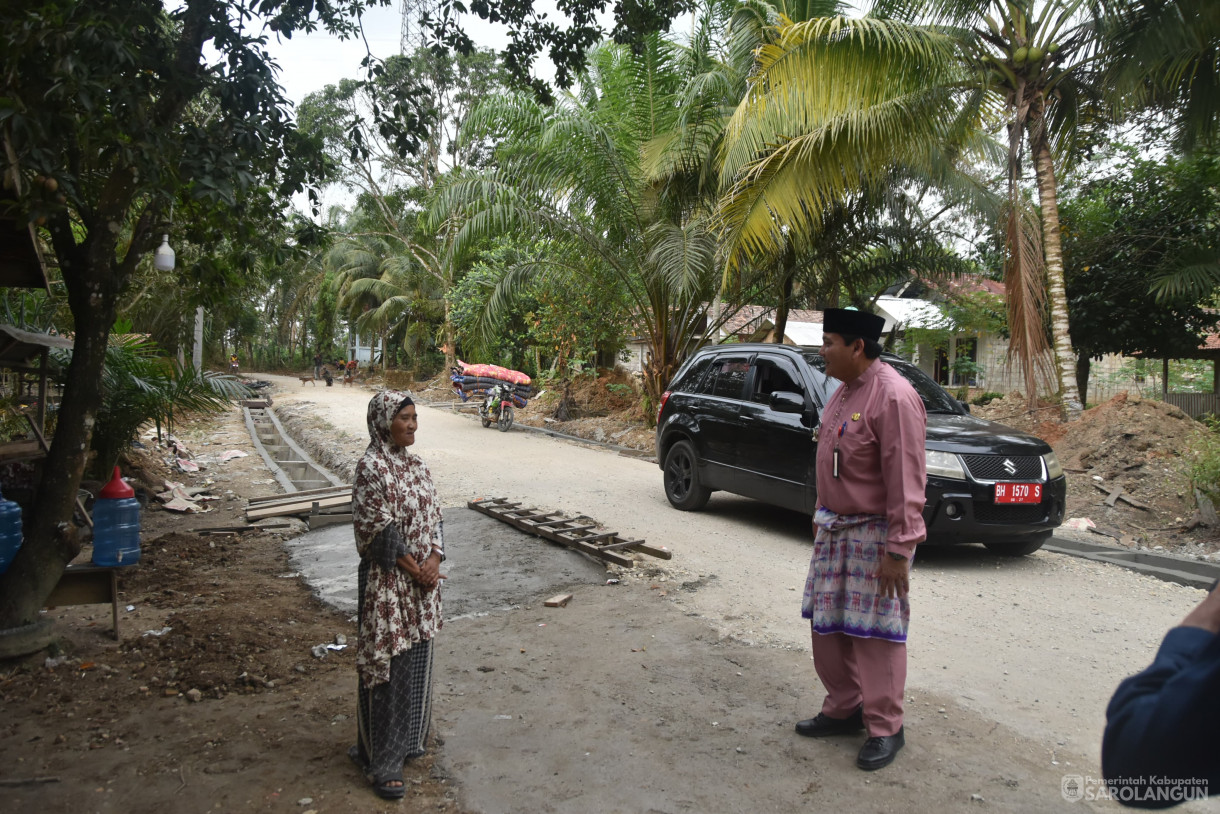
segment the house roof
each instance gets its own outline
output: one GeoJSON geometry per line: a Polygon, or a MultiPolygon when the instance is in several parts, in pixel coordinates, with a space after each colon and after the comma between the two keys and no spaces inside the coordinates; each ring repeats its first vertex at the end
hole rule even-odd
{"type": "Polygon", "coordinates": [[[954,275],[943,282],[933,285],[933,289],[953,295],[958,295],[983,292],[1003,297],[1006,296],[1006,287],[1004,283],[975,275],[954,275]]]}
{"type": "MultiPolygon", "coordinates": [[[[751,333],[756,330],[767,320],[774,320],[775,308],[770,306],[744,305],[733,316],[728,319],[722,329],[723,333],[738,335],[751,333]]],[[[808,309],[791,309],[788,314],[789,324],[796,322],[815,324],[822,324],[822,312],[808,309]]]]}
{"type": "Polygon", "coordinates": [[[10,325],[0,325],[0,367],[19,369],[27,367],[30,360],[37,356],[44,350],[54,348],[69,349],[73,348],[73,342],[66,337],[25,331],[10,325]]]}
{"type": "Polygon", "coordinates": [[[879,313],[887,319],[883,332],[889,332],[897,323],[906,328],[929,328],[934,329],[951,327],[951,323],[935,304],[927,300],[905,298],[893,296],[880,296],[875,303],[879,313]]]}
{"type": "Polygon", "coordinates": [[[785,337],[792,340],[795,345],[819,346],[823,344],[823,327],[821,323],[788,321],[786,325],[785,332],[785,337]]]}

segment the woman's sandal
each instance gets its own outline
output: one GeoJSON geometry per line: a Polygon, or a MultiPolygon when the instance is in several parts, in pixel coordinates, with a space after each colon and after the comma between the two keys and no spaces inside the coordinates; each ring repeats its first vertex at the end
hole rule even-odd
{"type": "Polygon", "coordinates": [[[367,764],[361,759],[358,746],[351,746],[348,751],[348,755],[351,760],[371,784],[374,791],[380,798],[388,800],[401,800],[405,795],[405,782],[402,776],[376,778],[370,775],[367,764]]]}
{"type": "Polygon", "coordinates": [[[405,795],[405,785],[402,776],[377,779],[372,780],[372,786],[374,791],[380,798],[390,800],[397,800],[402,799],[405,795]],[[399,785],[390,785],[396,783],[399,785]]]}

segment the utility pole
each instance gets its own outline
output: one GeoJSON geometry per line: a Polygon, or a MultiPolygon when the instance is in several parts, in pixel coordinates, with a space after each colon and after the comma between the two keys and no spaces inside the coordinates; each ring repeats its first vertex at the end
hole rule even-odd
{"type": "Polygon", "coordinates": [[[203,345],[204,309],[201,304],[196,310],[194,332],[193,365],[197,374],[201,374],[202,370],[203,345]]]}

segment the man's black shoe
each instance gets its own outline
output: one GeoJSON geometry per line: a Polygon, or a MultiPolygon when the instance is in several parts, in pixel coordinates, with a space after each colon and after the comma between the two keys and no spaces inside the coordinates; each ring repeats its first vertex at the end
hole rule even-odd
{"type": "Polygon", "coordinates": [[[808,737],[820,737],[856,733],[864,728],[861,705],[851,715],[844,719],[830,717],[820,712],[813,718],[800,721],[795,725],[796,732],[800,735],[808,737]]]}
{"type": "Polygon", "coordinates": [[[897,754],[905,744],[904,729],[900,727],[899,731],[893,735],[870,737],[865,743],[858,754],[857,765],[861,770],[872,771],[883,768],[893,762],[897,754]]]}

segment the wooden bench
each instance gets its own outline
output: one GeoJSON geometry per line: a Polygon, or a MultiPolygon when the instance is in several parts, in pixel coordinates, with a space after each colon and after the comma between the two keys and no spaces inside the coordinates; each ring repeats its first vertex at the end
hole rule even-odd
{"type": "Polygon", "coordinates": [[[117,585],[117,568],[87,564],[70,564],[65,569],[57,585],[45,602],[46,607],[110,603],[112,607],[113,638],[117,641],[121,641],[119,622],[119,599],[117,585]]]}

